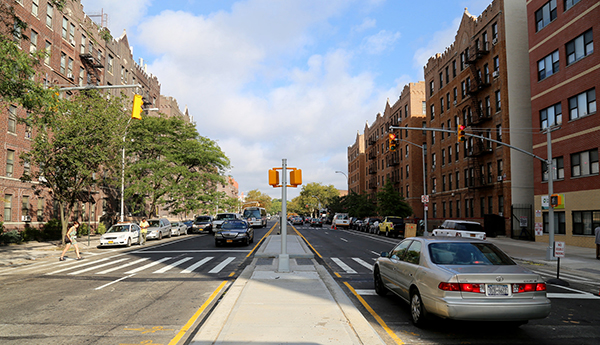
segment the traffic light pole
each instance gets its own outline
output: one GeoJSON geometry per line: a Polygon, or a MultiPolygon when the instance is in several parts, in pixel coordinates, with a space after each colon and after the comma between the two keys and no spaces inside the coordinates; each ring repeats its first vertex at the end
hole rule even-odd
{"type": "Polygon", "coordinates": [[[278,272],[290,272],[289,258],[289,254],[287,252],[287,159],[282,159],[282,205],[281,230],[281,254],[279,255],[278,266],[278,272]]]}

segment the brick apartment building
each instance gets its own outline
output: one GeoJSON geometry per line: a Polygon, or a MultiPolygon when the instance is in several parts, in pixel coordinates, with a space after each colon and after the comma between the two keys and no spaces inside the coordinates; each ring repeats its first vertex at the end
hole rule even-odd
{"type": "MultiPolygon", "coordinates": [[[[50,86],[67,87],[87,85],[112,85],[141,84],[141,89],[117,89],[108,91],[116,94],[123,92],[132,97],[135,92],[144,96],[145,107],[159,107],[160,85],[157,78],[147,72],[145,65],[135,63],[125,33],[115,40],[108,36],[108,32],[92,21],[83,11],[83,7],[79,1],[66,1],[62,12],[46,0],[21,0],[14,3],[15,14],[29,26],[24,33],[30,40],[22,39],[19,43],[24,52],[45,49],[51,53],[45,60],[38,75],[39,80],[50,86]]],[[[1,102],[0,141],[4,147],[0,154],[0,161],[6,164],[0,164],[0,186],[2,197],[4,227],[11,229],[22,229],[27,223],[36,228],[51,219],[56,212],[55,205],[48,191],[38,195],[33,194],[30,183],[23,183],[19,179],[27,169],[36,169],[20,162],[19,155],[31,148],[31,139],[37,134],[30,128],[17,122],[17,117],[25,117],[25,112],[18,105],[1,102]]],[[[98,184],[92,192],[93,202],[83,203],[74,208],[84,222],[90,221],[93,227],[100,221],[111,223],[118,217],[119,207],[119,191],[98,184]]],[[[61,93],[61,97],[69,97],[70,91],[61,93]]]]}
{"type": "MultiPolygon", "coordinates": [[[[494,0],[478,18],[465,11],[454,42],[444,53],[432,57],[424,68],[425,80],[427,87],[427,127],[456,130],[459,125],[467,126],[466,133],[476,135],[506,143],[531,152],[531,132],[526,23],[525,2],[494,0]]],[[[532,236],[532,212],[533,198],[532,157],[512,150],[503,145],[466,135],[466,142],[459,143],[455,134],[430,132],[427,141],[430,151],[428,155],[428,191],[430,197],[432,224],[437,225],[447,218],[458,218],[484,222],[487,231],[509,236],[532,236]],[[526,231],[522,235],[518,222],[512,221],[526,216],[529,222],[526,231]]]]}
{"type": "MultiPolygon", "coordinates": [[[[594,247],[594,229],[600,225],[600,182],[598,152],[600,144],[600,116],[597,112],[596,94],[600,81],[600,55],[594,51],[594,38],[600,38],[600,2],[593,0],[570,0],[562,1],[532,0],[527,2],[531,96],[532,120],[534,129],[533,142],[533,152],[538,156],[547,157],[547,128],[551,130],[553,191],[562,197],[562,202],[554,211],[554,223],[555,241],[564,241],[568,245],[594,247]]],[[[534,166],[535,222],[543,224],[543,236],[536,236],[536,240],[548,242],[548,175],[546,163],[536,159],[534,166]]]]}
{"type": "MultiPolygon", "coordinates": [[[[365,168],[359,170],[359,174],[364,174],[366,182],[366,192],[374,199],[377,192],[381,191],[387,180],[391,180],[394,184],[395,189],[402,194],[413,210],[415,218],[423,219],[424,211],[421,196],[423,192],[423,162],[421,149],[425,144],[425,135],[422,131],[402,130],[396,129],[391,132],[399,139],[398,148],[394,151],[389,150],[389,142],[390,126],[401,127],[423,127],[425,123],[425,85],[423,81],[415,83],[410,83],[404,87],[398,100],[391,106],[388,99],[383,115],[378,113],[372,126],[365,124],[364,135],[366,159],[365,168]]],[[[349,171],[356,172],[356,168],[350,164],[357,163],[349,160],[349,171]]],[[[352,174],[354,180],[361,178],[352,174]]],[[[359,146],[356,142],[352,147],[359,146]]],[[[357,140],[363,139],[358,135],[357,140]]]]}
{"type": "Polygon", "coordinates": [[[365,145],[364,134],[357,133],[356,139],[354,144],[348,147],[348,182],[349,192],[352,193],[363,194],[366,190],[366,184],[365,173],[366,162],[365,145]]]}

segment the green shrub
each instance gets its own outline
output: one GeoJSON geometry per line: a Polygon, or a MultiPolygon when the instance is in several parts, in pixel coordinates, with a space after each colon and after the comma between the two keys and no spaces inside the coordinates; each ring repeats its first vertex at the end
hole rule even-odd
{"type": "Polygon", "coordinates": [[[23,239],[23,241],[38,241],[43,240],[43,236],[42,232],[38,229],[27,226],[26,226],[24,230],[20,233],[23,239]]]}
{"type": "Polygon", "coordinates": [[[100,222],[97,227],[96,232],[97,234],[101,235],[105,233],[107,229],[106,228],[105,224],[100,222]]]}
{"type": "Polygon", "coordinates": [[[80,225],[77,231],[77,235],[78,237],[87,236],[89,232],[89,225],[86,223],[84,223],[80,225]]]}
{"type": "Polygon", "coordinates": [[[62,233],[62,226],[60,220],[54,219],[53,219],[48,222],[44,224],[42,234],[43,240],[57,240],[61,239],[62,233]]]}
{"type": "Polygon", "coordinates": [[[11,231],[3,232],[0,236],[0,240],[3,244],[16,243],[20,243],[22,242],[22,238],[20,233],[16,230],[9,230],[11,231]]]}

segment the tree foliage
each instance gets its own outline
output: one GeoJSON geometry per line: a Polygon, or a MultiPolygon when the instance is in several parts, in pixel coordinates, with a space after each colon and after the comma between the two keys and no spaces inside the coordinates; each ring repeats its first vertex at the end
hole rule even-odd
{"type": "Polygon", "coordinates": [[[260,208],[261,206],[267,210],[271,208],[271,203],[272,201],[270,196],[259,191],[259,190],[256,189],[254,190],[249,191],[245,199],[245,202],[249,202],[256,201],[260,204],[260,208]]]}
{"type": "Polygon", "coordinates": [[[302,187],[299,197],[294,198],[292,206],[295,213],[306,215],[310,215],[315,217],[319,214],[319,209],[326,207],[329,203],[337,197],[339,197],[339,192],[333,185],[325,186],[320,183],[312,182],[302,186],[302,187]]]}
{"type": "Polygon", "coordinates": [[[402,195],[394,189],[393,182],[388,179],[385,184],[383,190],[377,193],[377,209],[380,216],[390,216],[407,217],[413,214],[413,211],[410,205],[407,203],[402,195]]]}
{"type": "Polygon", "coordinates": [[[123,111],[124,106],[122,98],[107,98],[96,91],[88,91],[66,99],[55,98],[43,114],[31,114],[27,119],[21,119],[33,127],[36,133],[30,151],[22,153],[21,159],[31,166],[38,167],[22,177],[22,181],[39,181],[39,184],[32,184],[34,189],[49,188],[54,199],[59,203],[64,236],[73,205],[86,200],[85,196],[96,182],[94,178],[101,170],[107,173],[114,172],[118,167],[121,139],[127,118],[123,111]]]}
{"type": "Polygon", "coordinates": [[[197,211],[202,214],[215,207],[214,203],[218,200],[224,201],[225,197],[220,197],[217,191],[218,184],[226,182],[222,172],[229,167],[229,160],[214,141],[199,135],[194,125],[176,117],[167,118],[159,117],[145,117],[140,121],[132,121],[125,141],[127,146],[126,151],[127,162],[125,171],[127,186],[125,193],[126,198],[137,200],[140,208],[149,205],[148,209],[141,210],[143,214],[154,215],[157,206],[168,207],[173,214],[197,211]]]}

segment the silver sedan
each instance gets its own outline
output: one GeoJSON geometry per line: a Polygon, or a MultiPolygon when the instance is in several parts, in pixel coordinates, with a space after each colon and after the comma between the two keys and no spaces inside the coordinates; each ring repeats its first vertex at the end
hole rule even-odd
{"type": "Polygon", "coordinates": [[[416,237],[403,240],[388,253],[384,251],[373,267],[375,290],[382,297],[388,292],[394,293],[410,304],[411,319],[415,325],[419,326],[425,323],[429,314],[448,319],[482,321],[510,321],[517,325],[521,325],[532,319],[546,318],[550,314],[551,304],[546,293],[546,284],[541,276],[518,265],[496,246],[484,240],[449,237],[416,237]]]}

